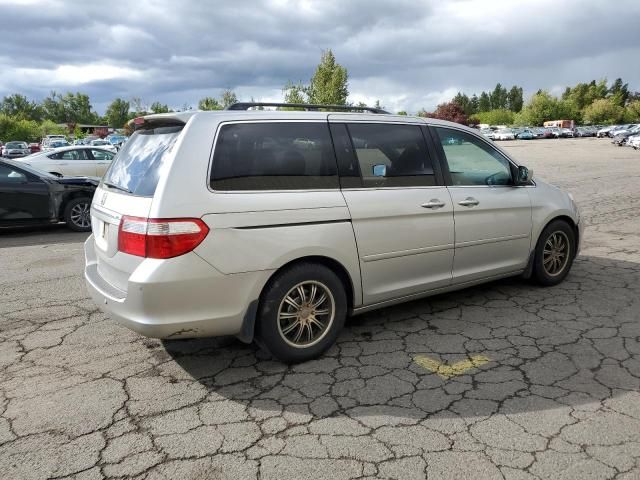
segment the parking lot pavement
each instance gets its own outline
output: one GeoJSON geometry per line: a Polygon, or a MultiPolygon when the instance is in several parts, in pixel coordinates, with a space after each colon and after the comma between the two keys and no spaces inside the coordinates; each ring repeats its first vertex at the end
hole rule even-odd
{"type": "Polygon", "coordinates": [[[158,479],[248,478],[275,479],[431,478],[435,479],[640,478],[640,185],[640,154],[630,149],[617,149],[604,139],[509,141],[500,144],[540,176],[570,190],[576,197],[588,225],[582,251],[567,281],[555,288],[540,288],[515,278],[374,312],[350,320],[338,342],[322,359],[288,367],[233,339],[204,339],[166,342],[140,337],[110,320],[87,298],[81,273],[83,235],[66,234],[59,229],[31,234],[21,246],[17,233],[0,234],[0,471],[6,479],[61,477],[84,479],[123,477],[158,479]]]}

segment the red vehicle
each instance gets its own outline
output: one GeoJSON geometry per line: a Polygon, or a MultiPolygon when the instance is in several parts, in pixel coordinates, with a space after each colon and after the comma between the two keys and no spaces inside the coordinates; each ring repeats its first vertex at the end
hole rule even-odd
{"type": "Polygon", "coordinates": [[[32,154],[35,153],[40,152],[41,150],[40,144],[36,143],[29,143],[29,148],[32,154]]]}

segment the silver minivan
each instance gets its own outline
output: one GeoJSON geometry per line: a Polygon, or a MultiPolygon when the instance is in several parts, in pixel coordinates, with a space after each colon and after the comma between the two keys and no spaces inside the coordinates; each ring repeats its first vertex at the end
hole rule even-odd
{"type": "Polygon", "coordinates": [[[548,287],[564,280],[578,251],[583,224],[571,195],[536,179],[495,144],[471,128],[435,119],[390,115],[377,109],[307,106],[307,110],[247,110],[257,104],[237,104],[225,111],[158,114],[134,119],[135,132],[119,152],[95,193],[91,209],[93,233],[85,243],[85,276],[91,297],[114,318],[143,335],[168,339],[228,335],[260,345],[282,361],[299,362],[318,356],[334,343],[348,315],[518,274],[548,287]]]}

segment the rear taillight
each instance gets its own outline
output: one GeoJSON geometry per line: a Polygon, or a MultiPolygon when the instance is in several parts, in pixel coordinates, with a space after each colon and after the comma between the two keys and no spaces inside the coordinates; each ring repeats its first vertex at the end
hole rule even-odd
{"type": "Polygon", "coordinates": [[[123,216],[120,223],[118,237],[118,250],[127,254],[149,258],[164,259],[179,256],[191,251],[199,245],[208,234],[210,228],[199,218],[150,219],[137,217],[123,216]]]}

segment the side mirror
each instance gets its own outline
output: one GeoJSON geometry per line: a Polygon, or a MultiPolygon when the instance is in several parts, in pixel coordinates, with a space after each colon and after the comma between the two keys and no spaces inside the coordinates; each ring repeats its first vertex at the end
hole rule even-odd
{"type": "Polygon", "coordinates": [[[373,176],[380,177],[385,177],[386,175],[386,165],[382,164],[378,164],[380,165],[374,165],[372,171],[373,169],[373,176]]]}
{"type": "Polygon", "coordinates": [[[518,166],[517,172],[516,185],[525,185],[529,183],[533,176],[533,171],[524,166],[518,166]]]}

